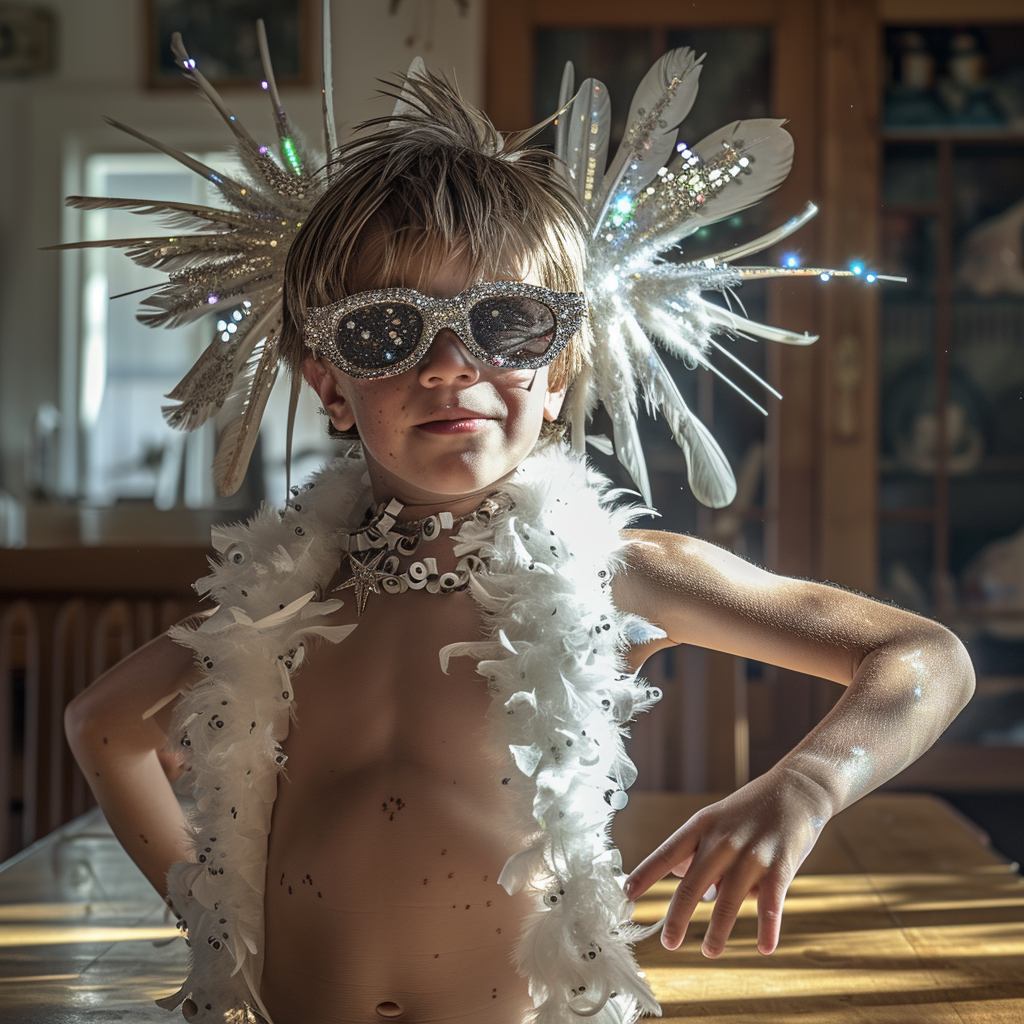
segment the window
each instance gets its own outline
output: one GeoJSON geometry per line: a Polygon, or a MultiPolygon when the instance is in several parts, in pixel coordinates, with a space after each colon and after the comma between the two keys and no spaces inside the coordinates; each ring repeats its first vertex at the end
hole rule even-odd
{"type": "MultiPolygon", "coordinates": [[[[79,423],[82,434],[81,492],[89,504],[108,505],[125,501],[151,502],[163,510],[178,506],[209,508],[224,501],[216,495],[210,469],[216,445],[216,425],[211,421],[190,435],[170,429],[160,413],[165,397],[214,337],[234,327],[230,313],[212,314],[185,328],[153,329],[136,320],[146,292],[166,280],[166,273],[134,264],[120,249],[96,248],[82,250],[82,299],[78,393],[79,423]]],[[[219,195],[194,173],[162,154],[98,153],[84,160],[84,194],[115,197],[156,197],[168,201],[221,205],[219,195]]],[[[254,508],[263,497],[279,505],[285,498],[285,459],[287,411],[287,380],[275,388],[244,488],[231,504],[236,509],[254,508]]],[[[121,210],[86,211],[80,237],[91,240],[173,234],[175,229],[156,218],[121,210]]],[[[308,475],[330,450],[321,422],[309,401],[301,402],[295,432],[293,480],[308,475]]],[[[236,164],[230,153],[197,154],[197,159],[230,172],[236,164]]]]}

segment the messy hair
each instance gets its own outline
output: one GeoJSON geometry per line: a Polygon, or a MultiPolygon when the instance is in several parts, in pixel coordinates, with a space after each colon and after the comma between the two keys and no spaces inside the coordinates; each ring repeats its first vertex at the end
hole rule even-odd
{"type": "MultiPolygon", "coordinates": [[[[333,152],[327,171],[330,183],[298,232],[287,257],[284,279],[284,320],[280,351],[296,374],[306,353],[302,329],[308,307],[325,306],[358,291],[394,286],[414,287],[453,256],[465,261],[468,271],[480,279],[518,278],[535,269],[542,284],[556,291],[583,291],[585,221],[576,199],[556,170],[551,153],[539,148],[522,146],[523,136],[503,138],[482,112],[469,105],[447,79],[425,70],[399,78],[401,97],[393,116],[373,119],[358,126],[355,137],[333,152]]],[[[554,391],[570,384],[582,368],[586,341],[580,332],[551,363],[549,385],[554,391]]]]}

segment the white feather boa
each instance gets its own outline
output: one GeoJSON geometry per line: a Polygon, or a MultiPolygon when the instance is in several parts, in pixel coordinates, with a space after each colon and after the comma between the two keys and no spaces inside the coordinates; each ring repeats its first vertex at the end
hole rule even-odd
{"type": "MultiPolygon", "coordinates": [[[[487,524],[467,520],[456,537],[456,554],[478,553],[489,566],[471,579],[471,592],[483,610],[484,640],[448,645],[439,654],[444,671],[453,656],[473,656],[493,698],[488,717],[511,754],[501,780],[533,814],[521,823],[524,846],[507,861],[498,880],[510,894],[528,887],[537,899],[517,949],[519,967],[529,979],[536,1024],[564,1024],[586,1015],[603,1024],[620,1024],[661,1010],[634,962],[630,945],[653,931],[631,924],[632,905],[623,894],[621,861],[609,838],[611,819],[637,774],[622,745],[627,722],[661,696],[628,671],[621,654],[629,643],[662,634],[643,620],[620,612],[612,604],[610,583],[623,549],[619,531],[645,510],[610,505],[620,495],[578,458],[553,445],[525,461],[505,488],[515,508],[487,524]]],[[[188,977],[178,993],[159,1002],[171,1010],[188,997],[198,1006],[197,1022],[245,1020],[248,1006],[268,1015],[259,997],[263,944],[263,903],[268,831],[293,703],[291,676],[302,664],[305,638],[315,635],[337,643],[356,627],[325,627],[321,619],[341,602],[319,600],[340,562],[339,534],[357,528],[371,500],[363,460],[350,456],[333,463],[301,491],[283,513],[265,507],[248,523],[213,531],[219,558],[196,588],[216,601],[219,609],[196,629],[178,628],[171,635],[193,649],[206,678],[179,701],[169,742],[186,756],[186,776],[197,804],[192,818],[194,862],[175,864],[168,877],[172,902],[185,923],[192,951],[188,977]]]]}

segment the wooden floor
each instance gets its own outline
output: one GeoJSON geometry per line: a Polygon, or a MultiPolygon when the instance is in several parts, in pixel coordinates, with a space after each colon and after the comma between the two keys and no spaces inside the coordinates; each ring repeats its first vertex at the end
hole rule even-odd
{"type": "MultiPolygon", "coordinates": [[[[639,961],[662,1004],[666,1021],[751,1022],[754,1018],[778,1024],[1019,1024],[1024,1021],[1024,882],[1014,869],[985,850],[967,825],[943,803],[923,795],[875,795],[831,821],[793,885],[787,902],[781,948],[767,959],[756,952],[755,906],[746,903],[725,956],[714,962],[700,956],[698,939],[712,908],[702,906],[683,950],[668,953],[654,937],[637,947],[639,961]]],[[[0,1024],[77,1024],[81,1022],[171,1022],[182,1019],[152,1005],[178,986],[187,950],[165,917],[163,907],[94,811],[59,830],[0,869],[0,1024]]],[[[637,793],[617,819],[615,832],[628,867],[633,865],[710,797],[637,793]]],[[[665,881],[638,903],[636,918],[644,922],[657,920],[664,912],[673,884],[665,881]]]]}

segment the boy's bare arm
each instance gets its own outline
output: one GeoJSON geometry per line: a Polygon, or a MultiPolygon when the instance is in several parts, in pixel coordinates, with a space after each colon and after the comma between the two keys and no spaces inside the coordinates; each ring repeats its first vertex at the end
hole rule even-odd
{"type": "Polygon", "coordinates": [[[130,655],[104,674],[68,705],[65,714],[65,728],[69,744],[118,840],[162,897],[167,895],[166,876],[171,864],[188,858],[186,822],[157,753],[165,742],[175,695],[197,682],[199,675],[192,662],[193,653],[163,634],[130,655]],[[148,710],[167,698],[165,705],[150,717],[143,718],[148,710]]]}
{"type": "Polygon", "coordinates": [[[683,877],[669,907],[662,940],[669,949],[680,945],[695,906],[713,885],[717,889],[716,907],[702,947],[706,956],[721,954],[744,897],[758,893],[758,949],[769,954],[777,945],[784,897],[790,883],[828,818],[900,771],[931,745],[969,699],[974,687],[974,670],[960,640],[937,623],[835,587],[776,576],[704,541],[670,534],[635,531],[625,571],[615,578],[615,599],[619,608],[643,615],[669,634],[650,649],[687,642],[830,679],[848,687],[837,704],[796,748],[767,773],[689,820],[633,871],[626,883],[634,899],[669,872],[683,877]]]}

